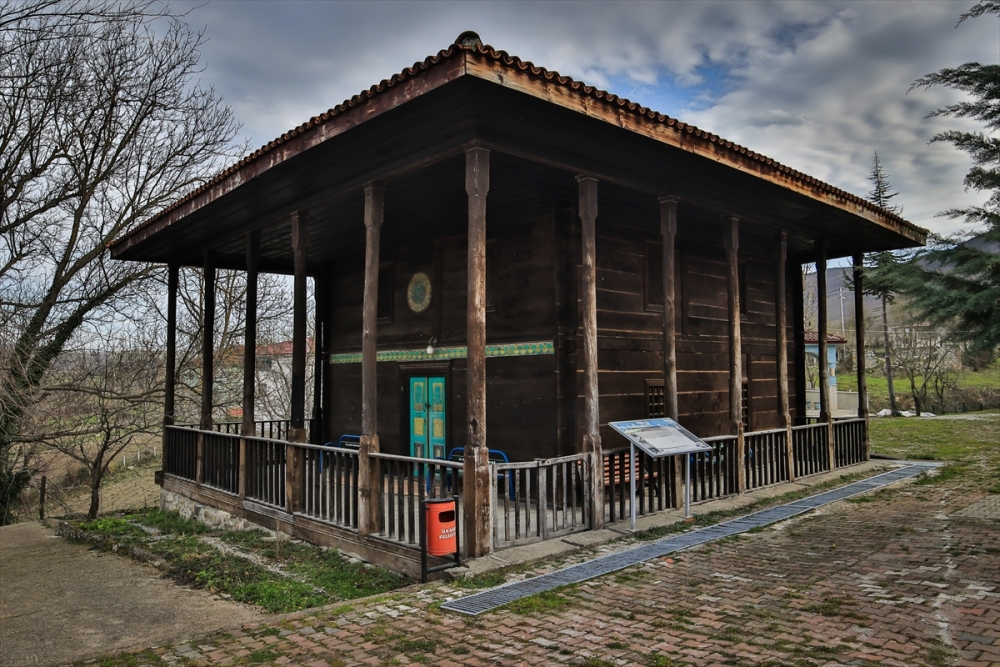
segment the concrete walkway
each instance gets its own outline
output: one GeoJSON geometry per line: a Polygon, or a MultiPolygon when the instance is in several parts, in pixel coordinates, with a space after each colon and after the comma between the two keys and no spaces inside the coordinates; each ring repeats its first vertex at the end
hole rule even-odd
{"type": "Polygon", "coordinates": [[[261,619],[261,614],[250,607],[222,600],[204,591],[179,587],[154,568],[114,554],[103,554],[54,536],[54,532],[35,521],[0,528],[0,667],[59,664],[106,653],[183,639],[261,619]]]}

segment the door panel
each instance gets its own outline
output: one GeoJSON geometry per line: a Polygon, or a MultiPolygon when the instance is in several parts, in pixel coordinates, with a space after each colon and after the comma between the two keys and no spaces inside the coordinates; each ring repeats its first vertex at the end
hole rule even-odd
{"type": "Polygon", "coordinates": [[[410,455],[419,458],[424,458],[427,451],[427,407],[426,403],[427,387],[427,377],[410,377],[410,455]]]}
{"type": "Polygon", "coordinates": [[[444,459],[446,455],[445,424],[445,409],[445,377],[430,377],[428,381],[430,399],[428,403],[428,415],[430,426],[430,434],[431,458],[444,459]]]}

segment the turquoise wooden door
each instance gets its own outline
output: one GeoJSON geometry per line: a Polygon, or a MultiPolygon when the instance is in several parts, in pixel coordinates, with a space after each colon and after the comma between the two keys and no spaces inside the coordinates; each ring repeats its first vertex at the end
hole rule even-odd
{"type": "Polygon", "coordinates": [[[446,390],[444,377],[411,377],[409,386],[410,406],[410,454],[415,457],[444,459],[446,452],[446,390]]]}

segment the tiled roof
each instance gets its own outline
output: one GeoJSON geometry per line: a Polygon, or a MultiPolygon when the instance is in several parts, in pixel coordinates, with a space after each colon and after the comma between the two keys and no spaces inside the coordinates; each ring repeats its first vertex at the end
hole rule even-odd
{"type": "Polygon", "coordinates": [[[926,233],[922,228],[866,200],[782,164],[773,159],[699,128],[632,102],[627,99],[538,66],[478,41],[463,40],[465,33],[451,46],[400,72],[304,123],[266,144],[216,175],[151,218],[109,244],[113,246],[126,236],[147,226],[217,185],[247,165],[265,156],[287,142],[329,121],[440,64],[461,52],[472,52],[504,65],[567,88],[578,94],[616,106],[630,113],[662,124],[688,136],[687,142],[693,137],[709,144],[715,144],[736,155],[756,161],[764,168],[877,213],[894,222],[915,231],[926,233]]]}
{"type": "MultiPolygon", "coordinates": [[[[816,331],[810,331],[808,330],[804,332],[804,342],[807,344],[819,344],[819,333],[816,331]]],[[[835,334],[827,333],[826,339],[828,344],[844,344],[847,342],[846,338],[835,334]]]]}

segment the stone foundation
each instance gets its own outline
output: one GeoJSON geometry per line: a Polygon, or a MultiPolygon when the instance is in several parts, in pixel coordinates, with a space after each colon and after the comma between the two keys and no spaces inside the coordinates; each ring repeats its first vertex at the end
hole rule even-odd
{"type": "Polygon", "coordinates": [[[214,528],[229,530],[260,530],[268,532],[273,532],[262,526],[240,517],[233,516],[230,512],[198,503],[175,492],[162,489],[160,495],[160,508],[164,511],[175,511],[183,518],[196,520],[214,528]]]}

